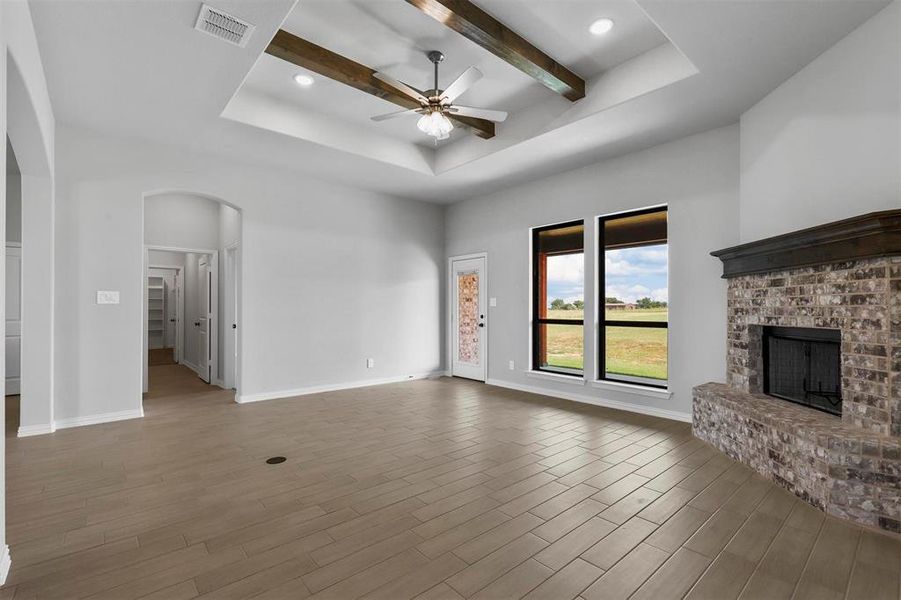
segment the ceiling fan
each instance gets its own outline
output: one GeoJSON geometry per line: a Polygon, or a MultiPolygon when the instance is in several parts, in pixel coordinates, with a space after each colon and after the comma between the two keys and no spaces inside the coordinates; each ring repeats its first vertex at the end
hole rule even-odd
{"type": "Polygon", "coordinates": [[[372,117],[372,121],[381,121],[414,114],[421,115],[417,125],[421,131],[434,138],[436,142],[448,138],[453,128],[453,124],[448,117],[457,115],[489,120],[495,122],[503,122],[507,117],[507,112],[456,105],[454,101],[482,77],[483,73],[473,66],[468,69],[444,90],[438,89],[438,66],[445,58],[443,53],[434,50],[427,53],[427,57],[434,64],[434,88],[430,90],[420,91],[386,74],[378,72],[373,76],[389,84],[419,103],[421,107],[417,109],[406,109],[372,117]]]}

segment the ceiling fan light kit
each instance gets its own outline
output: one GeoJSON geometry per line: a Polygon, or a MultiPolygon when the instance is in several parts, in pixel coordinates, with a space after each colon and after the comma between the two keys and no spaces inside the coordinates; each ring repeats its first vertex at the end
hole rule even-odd
{"type": "Polygon", "coordinates": [[[439,111],[434,111],[422,116],[419,120],[417,124],[418,129],[437,140],[443,140],[450,137],[450,133],[453,129],[453,124],[444,114],[439,111]]]}
{"type": "Polygon", "coordinates": [[[396,88],[410,98],[420,103],[421,108],[398,111],[372,117],[372,121],[380,121],[413,114],[421,115],[417,123],[418,129],[438,141],[448,139],[454,127],[448,115],[472,117],[498,122],[505,121],[507,112],[453,105],[454,100],[466,91],[484,75],[473,66],[468,69],[444,90],[438,88],[438,66],[445,58],[442,52],[434,50],[427,53],[427,57],[434,64],[434,88],[427,91],[420,91],[384,73],[378,72],[373,76],[396,88]]]}

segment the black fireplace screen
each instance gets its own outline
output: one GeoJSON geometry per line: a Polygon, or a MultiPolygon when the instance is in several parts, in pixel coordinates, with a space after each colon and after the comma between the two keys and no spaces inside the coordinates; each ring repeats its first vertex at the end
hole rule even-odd
{"type": "Polygon", "coordinates": [[[841,381],[840,334],[839,330],[781,327],[763,327],[764,390],[766,394],[838,415],[842,414],[841,381]]]}

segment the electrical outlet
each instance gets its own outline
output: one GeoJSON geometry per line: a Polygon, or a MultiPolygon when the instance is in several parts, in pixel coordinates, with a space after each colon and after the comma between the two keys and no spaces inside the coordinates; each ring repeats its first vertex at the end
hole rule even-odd
{"type": "Polygon", "coordinates": [[[492,298],[489,299],[489,306],[492,307],[497,307],[497,298],[492,297],[492,298]]]}
{"type": "Polygon", "coordinates": [[[509,369],[511,370],[515,370],[515,365],[513,360],[510,360],[509,363],[509,369]]]}
{"type": "Polygon", "coordinates": [[[366,365],[368,369],[374,368],[374,359],[372,358],[368,358],[366,362],[366,365]]]}

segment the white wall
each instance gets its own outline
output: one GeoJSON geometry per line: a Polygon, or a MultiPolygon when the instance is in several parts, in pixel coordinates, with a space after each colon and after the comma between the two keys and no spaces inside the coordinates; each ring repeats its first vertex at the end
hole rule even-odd
{"type": "Polygon", "coordinates": [[[215,250],[219,248],[220,226],[220,203],[200,196],[181,193],[151,195],[145,199],[144,210],[144,241],[146,245],[186,249],[204,249],[215,250]]]}
{"type": "Polygon", "coordinates": [[[901,34],[901,0],[895,1],[789,79],[741,117],[741,239],[746,242],[868,212],[901,207],[901,34]]]}
{"type": "Polygon", "coordinates": [[[176,252],[153,250],[148,250],[148,265],[184,267],[185,253],[181,252],[176,252]]]}
{"type": "Polygon", "coordinates": [[[7,154],[6,177],[6,227],[6,242],[22,242],[21,232],[22,220],[22,199],[21,195],[22,189],[21,175],[12,146],[7,138],[6,150],[7,154]]]}
{"type": "Polygon", "coordinates": [[[240,212],[224,204],[220,204],[219,209],[219,244],[218,248],[223,249],[231,245],[240,241],[241,227],[240,212]]]}
{"type": "Polygon", "coordinates": [[[62,127],[58,133],[59,174],[57,224],[57,293],[58,319],[57,411],[64,416],[95,415],[138,409],[141,401],[142,305],[142,193],[162,189],[190,190],[222,199],[241,209],[242,286],[240,354],[243,360],[239,390],[244,396],[291,394],[293,390],[423,374],[441,369],[442,325],[440,310],[444,255],[442,208],[326,183],[287,173],[194,155],[174,148],[108,138],[62,127]],[[120,306],[95,306],[91,300],[96,289],[121,290],[120,306]],[[375,358],[375,369],[365,367],[367,357],[375,358]]]}
{"type": "MultiPolygon", "coordinates": [[[[498,307],[488,309],[489,381],[579,396],[589,399],[627,403],[638,409],[685,418],[690,414],[692,386],[725,378],[726,292],[719,261],[709,256],[709,252],[736,243],[738,236],[738,127],[731,126],[489,195],[450,206],[447,213],[446,240],[448,256],[487,251],[489,264],[488,295],[497,298],[498,307]],[[598,215],[661,204],[669,205],[670,323],[669,384],[674,396],[667,401],[530,377],[523,372],[529,368],[530,275],[529,252],[529,227],[580,219],[586,222],[585,287],[585,315],[595,315],[595,251],[595,219],[598,215]],[[516,371],[508,370],[509,360],[515,361],[516,371]]],[[[585,363],[594,378],[595,341],[587,341],[585,363]]]]}

